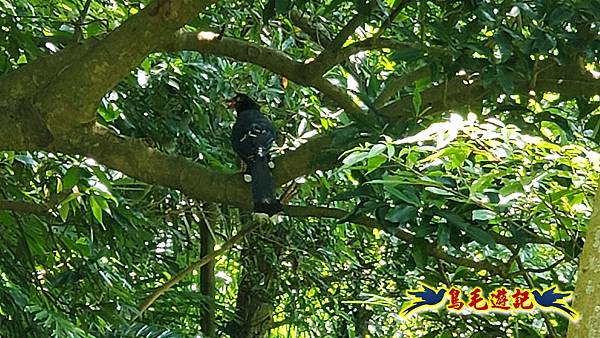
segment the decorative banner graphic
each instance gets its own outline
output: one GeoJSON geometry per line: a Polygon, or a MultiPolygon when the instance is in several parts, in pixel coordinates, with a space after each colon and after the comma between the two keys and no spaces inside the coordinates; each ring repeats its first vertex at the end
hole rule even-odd
{"type": "Polygon", "coordinates": [[[405,293],[411,298],[411,303],[400,312],[405,318],[415,313],[427,310],[437,310],[447,303],[446,309],[451,312],[459,312],[465,309],[471,310],[475,313],[483,313],[492,312],[510,314],[508,313],[529,312],[538,310],[557,313],[574,321],[579,317],[578,313],[569,307],[566,301],[570,299],[572,292],[562,292],[554,285],[542,291],[535,289],[531,290],[516,288],[510,291],[506,288],[498,288],[491,292],[485,297],[480,287],[473,288],[464,294],[466,299],[460,296],[464,293],[454,286],[448,289],[444,287],[437,289],[425,284],[421,283],[421,288],[416,290],[409,290],[405,293]]]}

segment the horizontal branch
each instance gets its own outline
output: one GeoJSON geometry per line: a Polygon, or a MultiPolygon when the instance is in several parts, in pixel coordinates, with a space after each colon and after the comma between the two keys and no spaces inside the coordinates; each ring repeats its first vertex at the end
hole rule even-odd
{"type": "MultiPolygon", "coordinates": [[[[594,77],[591,73],[586,71],[577,64],[571,64],[560,66],[550,60],[537,67],[542,70],[536,74],[535,81],[518,80],[514,82],[515,92],[520,92],[526,95],[531,90],[539,92],[557,92],[567,98],[578,96],[592,96],[600,92],[600,79],[594,77]]],[[[470,79],[460,76],[456,76],[447,81],[420,93],[422,102],[421,111],[427,110],[427,114],[432,114],[469,105],[478,106],[482,104],[482,99],[490,94],[490,90],[484,88],[481,78],[470,79]]],[[[379,111],[388,118],[396,118],[412,113],[412,97],[405,96],[382,107],[379,111]]]]}
{"type": "Polygon", "coordinates": [[[278,185],[285,183],[298,177],[310,174],[317,170],[329,170],[335,168],[341,161],[339,157],[345,151],[365,140],[357,135],[358,131],[353,125],[345,127],[339,128],[329,133],[316,136],[310,139],[304,144],[296,149],[274,159],[275,167],[274,176],[275,180],[278,185]]]}
{"type": "Polygon", "coordinates": [[[258,65],[275,73],[282,75],[295,82],[302,83],[306,82],[307,74],[303,74],[302,69],[303,64],[294,60],[286,54],[278,50],[261,46],[256,44],[237,39],[225,37],[217,38],[218,34],[211,32],[187,32],[178,34],[161,48],[166,51],[172,51],[191,50],[214,55],[229,57],[239,61],[252,63],[258,65]]]}
{"type": "Polygon", "coordinates": [[[49,215],[49,208],[43,205],[26,202],[7,200],[0,200],[0,210],[7,210],[22,213],[34,214],[39,215],[49,215]]]}
{"type": "MultiPolygon", "coordinates": [[[[208,202],[215,202],[250,210],[252,206],[250,186],[244,182],[241,173],[217,172],[181,156],[169,155],[148,146],[139,140],[117,136],[111,131],[99,125],[89,128],[81,129],[67,137],[59,139],[47,150],[79,154],[90,157],[111,168],[120,171],[129,176],[150,184],[154,183],[181,191],[192,198],[208,202]]],[[[275,158],[274,180],[279,185],[299,177],[312,173],[317,170],[328,170],[334,168],[339,162],[339,155],[362,140],[354,134],[354,127],[344,127],[327,134],[314,137],[297,149],[275,158]]]]}
{"type": "MultiPolygon", "coordinates": [[[[293,217],[308,217],[331,218],[340,220],[344,219],[349,222],[365,226],[374,229],[381,229],[412,245],[415,240],[415,236],[407,231],[400,228],[381,227],[376,219],[362,215],[348,217],[348,212],[341,209],[311,206],[284,206],[284,213],[293,217]]],[[[431,256],[447,262],[461,266],[469,267],[478,270],[485,270],[491,273],[499,275],[504,275],[507,270],[505,266],[498,266],[488,261],[475,261],[467,258],[457,257],[451,255],[432,243],[426,246],[425,250],[431,256]]]]}
{"type": "Polygon", "coordinates": [[[121,137],[116,135],[111,131],[99,125],[89,128],[81,129],[53,144],[54,149],[48,150],[79,154],[90,157],[103,164],[113,169],[118,170],[129,176],[150,184],[156,184],[180,190],[189,196],[198,200],[222,203],[246,209],[251,209],[250,187],[244,183],[241,174],[217,172],[203,166],[183,157],[174,155],[168,155],[146,145],[140,140],[121,137]]]}

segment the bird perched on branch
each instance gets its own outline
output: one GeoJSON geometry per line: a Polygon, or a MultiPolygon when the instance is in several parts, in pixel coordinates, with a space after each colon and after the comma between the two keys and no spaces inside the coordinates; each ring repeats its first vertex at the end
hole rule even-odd
{"type": "Polygon", "coordinates": [[[275,197],[273,180],[271,170],[274,166],[270,156],[270,148],[276,137],[276,130],[270,120],[261,113],[258,104],[248,96],[244,94],[237,94],[229,103],[229,107],[235,109],[237,113],[237,118],[231,134],[231,141],[233,148],[247,166],[247,170],[244,176],[245,181],[252,183],[254,211],[258,213],[265,213],[270,216],[281,211],[281,204],[275,197]]]}

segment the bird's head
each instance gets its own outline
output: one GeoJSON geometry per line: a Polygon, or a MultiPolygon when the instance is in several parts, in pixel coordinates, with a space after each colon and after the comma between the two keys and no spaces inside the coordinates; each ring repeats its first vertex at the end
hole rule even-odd
{"type": "Polygon", "coordinates": [[[246,94],[238,93],[237,95],[228,102],[228,107],[234,109],[238,112],[244,111],[247,110],[254,109],[258,110],[259,108],[258,104],[246,94]]]}

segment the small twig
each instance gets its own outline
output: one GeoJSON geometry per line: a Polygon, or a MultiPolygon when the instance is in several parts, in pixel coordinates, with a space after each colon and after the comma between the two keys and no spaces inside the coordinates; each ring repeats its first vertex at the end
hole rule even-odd
{"type": "Polygon", "coordinates": [[[222,245],[219,249],[208,255],[203,257],[189,265],[187,268],[181,271],[160,287],[150,294],[142,304],[138,308],[139,312],[133,317],[132,322],[136,320],[163,294],[193,271],[203,266],[224,253],[232,247],[241,239],[259,227],[263,222],[257,221],[249,227],[242,229],[235,235],[222,245]]]}
{"type": "Polygon", "coordinates": [[[76,42],[80,42],[81,38],[82,38],[83,32],[82,26],[84,25],[85,19],[88,13],[92,0],[87,0],[83,8],[80,12],[80,14],[79,18],[75,24],[74,23],[75,29],[73,39],[76,42]]]}
{"type": "Polygon", "coordinates": [[[329,45],[328,43],[327,49],[335,51],[343,45],[350,35],[352,35],[361,24],[363,23],[366,16],[364,12],[359,12],[347,23],[333,40],[329,45]]]}
{"type": "Polygon", "coordinates": [[[566,257],[564,257],[560,259],[544,268],[536,269],[523,269],[509,274],[509,277],[517,276],[518,275],[522,275],[530,273],[544,273],[555,269],[555,268],[566,260],[566,257]]]}
{"type": "Polygon", "coordinates": [[[390,13],[383,23],[379,29],[374,35],[375,38],[379,38],[391,25],[395,19],[409,1],[407,0],[402,0],[396,7],[392,9],[390,13]]]}
{"type": "Polygon", "coordinates": [[[301,29],[301,31],[308,35],[312,40],[321,46],[325,46],[331,43],[332,40],[329,31],[317,25],[313,25],[309,20],[304,14],[297,10],[292,10],[290,13],[290,18],[294,25],[301,29]]]}
{"type": "Polygon", "coordinates": [[[224,36],[227,26],[225,23],[221,28],[216,38],[216,40],[217,40],[221,41],[224,36]]]}
{"type": "MultiPolygon", "coordinates": [[[[333,218],[361,225],[373,229],[381,229],[396,237],[409,243],[413,243],[416,236],[401,228],[394,228],[381,226],[378,220],[364,215],[351,215],[345,210],[334,208],[311,206],[296,206],[288,205],[284,207],[284,213],[289,216],[298,218],[307,217],[333,218]]],[[[504,276],[507,269],[506,264],[494,264],[488,260],[476,261],[466,258],[453,256],[431,243],[425,247],[426,252],[430,255],[446,262],[479,270],[486,270],[493,274],[504,276]]]]}
{"type": "MultiPolygon", "coordinates": [[[[536,286],[531,277],[524,267],[522,262],[519,258],[515,259],[519,269],[523,276],[529,288],[532,289],[536,288],[536,286]]],[[[558,338],[559,336],[553,326],[550,319],[546,313],[542,311],[541,314],[544,320],[547,327],[549,336],[553,338],[558,338]]]]}

